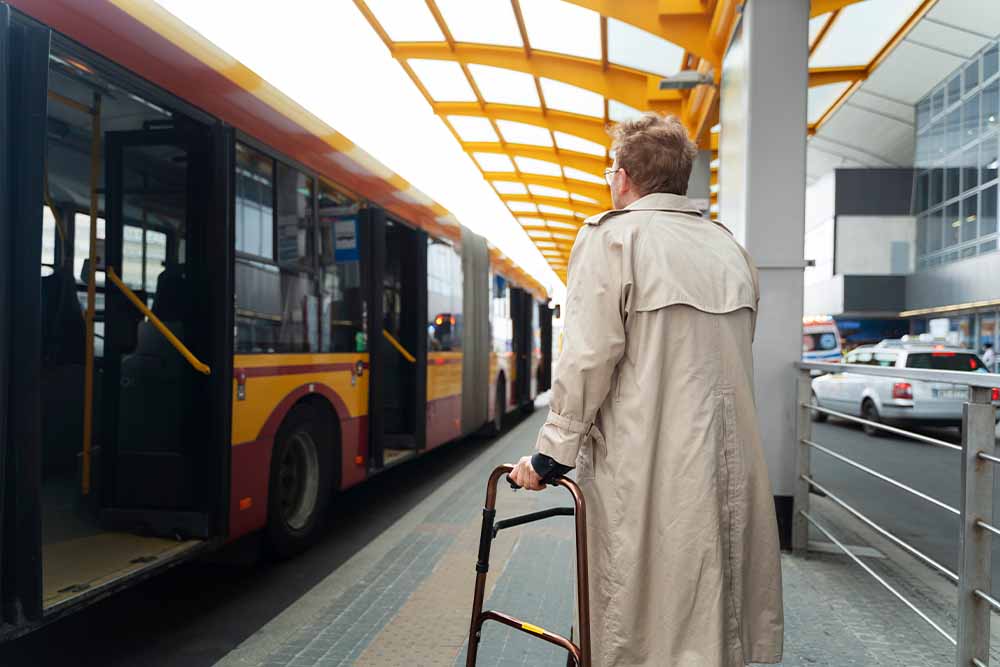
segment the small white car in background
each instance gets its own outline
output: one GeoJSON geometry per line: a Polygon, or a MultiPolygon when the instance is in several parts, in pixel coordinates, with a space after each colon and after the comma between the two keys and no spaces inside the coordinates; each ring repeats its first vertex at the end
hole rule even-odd
{"type": "MultiPolygon", "coordinates": [[[[960,385],[864,375],[848,371],[816,377],[812,382],[812,404],[875,422],[907,425],[961,427],[964,403],[968,400],[968,388],[960,385]]],[[[915,369],[926,369],[986,373],[985,365],[979,357],[969,350],[938,345],[900,344],[867,346],[852,350],[846,357],[846,364],[915,369]]],[[[881,435],[885,432],[873,426],[864,425],[864,432],[869,435],[881,435]]],[[[813,421],[825,422],[827,415],[814,411],[813,421]]],[[[1000,391],[993,389],[993,405],[1000,403],[1000,391]]]]}

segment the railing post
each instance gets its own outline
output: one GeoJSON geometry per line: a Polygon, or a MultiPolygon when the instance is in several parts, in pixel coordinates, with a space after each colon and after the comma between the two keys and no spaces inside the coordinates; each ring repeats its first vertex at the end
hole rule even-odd
{"type": "Polygon", "coordinates": [[[979,451],[993,455],[995,447],[995,424],[994,409],[990,403],[991,389],[970,387],[970,401],[964,405],[962,448],[960,552],[959,558],[957,666],[968,667],[975,658],[987,665],[989,658],[991,609],[988,603],[974,594],[977,589],[989,594],[991,590],[991,535],[976,525],[977,520],[992,524],[994,463],[978,458],[979,451]]]}
{"type": "Polygon", "coordinates": [[[808,545],[809,524],[801,512],[809,512],[809,483],[802,479],[802,475],[810,475],[810,448],[801,441],[811,439],[812,420],[809,408],[804,406],[810,402],[812,392],[811,385],[812,379],[811,372],[806,369],[799,369],[797,373],[796,409],[796,435],[797,469],[792,530],[792,548],[797,553],[806,553],[808,545]]]}

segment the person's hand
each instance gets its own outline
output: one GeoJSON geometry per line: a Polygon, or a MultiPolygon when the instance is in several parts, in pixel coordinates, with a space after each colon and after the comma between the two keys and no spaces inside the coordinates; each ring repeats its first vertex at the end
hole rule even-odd
{"type": "Polygon", "coordinates": [[[535,491],[540,491],[546,487],[542,482],[541,476],[537,474],[531,463],[531,456],[524,456],[518,461],[510,475],[511,479],[520,486],[525,489],[535,491]]]}

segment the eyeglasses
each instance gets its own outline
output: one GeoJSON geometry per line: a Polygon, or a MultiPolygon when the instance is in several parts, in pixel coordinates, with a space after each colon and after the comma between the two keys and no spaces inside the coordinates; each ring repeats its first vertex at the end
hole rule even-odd
{"type": "Polygon", "coordinates": [[[612,184],[613,175],[618,171],[622,169],[621,167],[617,168],[608,168],[604,170],[604,176],[605,180],[609,186],[612,184]]]}

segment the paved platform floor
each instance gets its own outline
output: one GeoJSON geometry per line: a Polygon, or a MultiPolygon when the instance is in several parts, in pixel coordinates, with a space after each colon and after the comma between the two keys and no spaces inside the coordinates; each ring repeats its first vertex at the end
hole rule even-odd
{"type": "MultiPolygon", "coordinates": [[[[545,411],[543,407],[504,436],[342,566],[219,662],[220,666],[302,667],[343,665],[451,667],[464,664],[478,534],[486,477],[494,467],[530,452],[545,411]]],[[[952,647],[844,556],[815,553],[806,558],[783,556],[786,615],[785,666],[899,665],[937,667],[954,663],[952,647]]],[[[494,544],[487,607],[503,610],[557,632],[567,633],[573,616],[573,553],[571,517],[559,517],[503,532],[494,544]]],[[[479,665],[564,665],[565,654],[543,642],[496,625],[488,625],[481,646],[479,665]]],[[[498,503],[498,517],[569,503],[568,493],[558,488],[541,493],[512,492],[502,487],[498,503]]],[[[917,600],[937,610],[939,601],[917,583],[910,585],[886,559],[869,558],[865,561],[917,600]]],[[[952,618],[936,618],[952,633],[952,618]]],[[[816,507],[817,516],[827,516],[820,505],[816,507]]]]}

